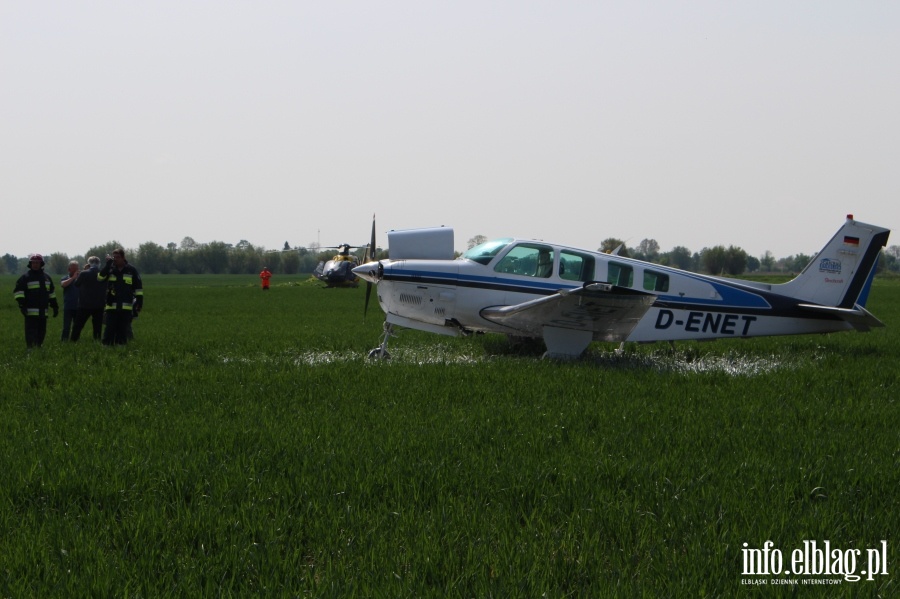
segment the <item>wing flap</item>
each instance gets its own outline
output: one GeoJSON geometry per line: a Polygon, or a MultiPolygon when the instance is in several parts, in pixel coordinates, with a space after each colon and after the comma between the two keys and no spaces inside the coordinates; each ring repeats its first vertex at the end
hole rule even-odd
{"type": "Polygon", "coordinates": [[[551,327],[591,332],[595,341],[624,341],[656,299],[656,295],[603,283],[589,283],[580,288],[559,291],[555,294],[511,306],[486,307],[480,313],[483,318],[536,337],[542,336],[544,327],[551,327]]]}

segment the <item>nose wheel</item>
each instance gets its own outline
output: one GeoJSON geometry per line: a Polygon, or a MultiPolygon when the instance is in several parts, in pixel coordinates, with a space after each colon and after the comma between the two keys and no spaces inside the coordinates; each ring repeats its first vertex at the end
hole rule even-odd
{"type": "Polygon", "coordinates": [[[373,349],[368,353],[368,357],[370,360],[379,359],[386,360],[390,359],[390,355],[387,350],[387,346],[389,338],[394,336],[392,323],[384,322],[383,333],[381,337],[381,342],[379,346],[373,349]]]}

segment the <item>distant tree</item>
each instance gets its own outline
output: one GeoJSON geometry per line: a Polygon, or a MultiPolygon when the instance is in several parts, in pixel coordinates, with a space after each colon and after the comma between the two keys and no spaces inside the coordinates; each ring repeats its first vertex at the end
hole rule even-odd
{"type": "Polygon", "coordinates": [[[257,274],[262,270],[262,266],[266,265],[274,272],[280,272],[280,253],[268,254],[268,258],[264,257],[259,251],[251,251],[246,253],[245,258],[245,269],[242,274],[257,274]]]}
{"type": "Polygon", "coordinates": [[[626,258],[630,256],[628,249],[625,245],[624,241],[616,238],[608,238],[602,242],[598,251],[606,253],[611,253],[621,246],[621,249],[618,254],[626,258]]]}
{"type": "Polygon", "coordinates": [[[190,250],[182,249],[172,254],[174,261],[174,265],[177,271],[182,274],[200,274],[204,272],[204,265],[200,250],[195,248],[190,250]]]}
{"type": "Polygon", "coordinates": [[[721,245],[710,248],[704,248],[700,253],[702,264],[706,272],[716,275],[724,273],[726,265],[726,248],[721,245]]]}
{"type": "Polygon", "coordinates": [[[752,256],[747,256],[747,272],[756,272],[760,270],[760,266],[761,264],[759,259],[752,256]]]}
{"type": "Polygon", "coordinates": [[[677,246],[662,256],[664,264],[683,270],[691,270],[693,265],[692,262],[692,255],[689,249],[683,246],[677,246]]]}
{"type": "Polygon", "coordinates": [[[660,248],[658,242],[653,239],[643,239],[638,245],[632,256],[643,261],[656,262],[660,259],[660,248]]]}
{"type": "Polygon", "coordinates": [[[185,250],[194,250],[199,249],[199,245],[191,236],[187,236],[182,239],[180,246],[180,249],[185,250]]]}
{"type": "Polygon", "coordinates": [[[166,246],[166,265],[167,269],[166,274],[177,271],[176,258],[178,250],[177,245],[173,242],[168,242],[166,246]]]}
{"type": "Polygon", "coordinates": [[[171,269],[168,251],[160,245],[153,242],[146,242],[139,246],[134,260],[137,264],[141,273],[146,274],[168,273],[171,269]]]}
{"type": "Polygon", "coordinates": [[[262,266],[267,266],[272,272],[284,272],[283,267],[285,258],[290,255],[297,255],[296,251],[281,252],[283,251],[266,251],[262,248],[256,247],[247,261],[249,270],[248,274],[255,274],[262,270],[262,266]]]}
{"type": "Polygon", "coordinates": [[[811,260],[812,259],[809,255],[801,254],[792,255],[780,260],[783,270],[789,271],[795,273],[802,271],[811,260]]]}
{"type": "Polygon", "coordinates": [[[900,246],[892,245],[882,251],[881,258],[878,263],[883,265],[885,270],[892,272],[896,272],[900,271],[900,246]]]}
{"type": "Polygon", "coordinates": [[[282,269],[285,274],[296,274],[300,272],[300,267],[301,261],[299,252],[294,251],[288,251],[283,253],[282,257],[282,269]]]}
{"type": "Polygon", "coordinates": [[[743,249],[735,246],[729,246],[725,253],[725,271],[732,276],[736,276],[741,274],[746,270],[748,255],[743,249]]]}
{"type": "Polygon", "coordinates": [[[299,268],[299,272],[304,273],[312,273],[315,269],[319,262],[317,254],[312,252],[308,252],[300,256],[301,262],[299,268]]]}
{"type": "Polygon", "coordinates": [[[771,271],[775,272],[785,272],[789,270],[788,263],[792,258],[792,256],[790,257],[776,259],[771,271]]]}
{"type": "Polygon", "coordinates": [[[689,270],[693,272],[701,272],[702,268],[702,264],[701,255],[699,252],[693,252],[691,259],[691,266],[689,270]]]}
{"type": "Polygon", "coordinates": [[[486,236],[478,234],[474,236],[468,240],[467,245],[467,249],[471,249],[476,246],[486,242],[488,240],[486,236]]]}
{"type": "Polygon", "coordinates": [[[284,242],[283,251],[287,251],[291,249],[290,245],[289,245],[288,241],[286,241],[284,242]]]}
{"type": "Polygon", "coordinates": [[[200,250],[201,263],[205,270],[213,274],[221,274],[227,272],[229,269],[230,258],[229,253],[230,245],[220,241],[213,241],[203,245],[200,250]]]}
{"type": "Polygon", "coordinates": [[[236,248],[227,254],[227,271],[231,274],[245,274],[248,268],[247,263],[247,253],[244,249],[236,248]]]}
{"type": "Polygon", "coordinates": [[[711,274],[717,275],[722,274],[728,274],[734,276],[741,274],[747,269],[747,253],[742,249],[735,246],[726,247],[719,245],[712,248],[704,248],[701,253],[701,259],[704,269],[711,274]]]}
{"type": "MultiPolygon", "coordinates": [[[[111,240],[101,245],[90,248],[85,254],[86,257],[95,256],[101,260],[101,264],[104,262],[107,255],[117,248],[123,247],[122,244],[115,240],[111,240]]],[[[125,256],[129,256],[127,252],[125,256]]]]}
{"type": "Polygon", "coordinates": [[[775,260],[774,256],[771,251],[767,250],[759,260],[761,270],[768,272],[773,272],[775,265],[775,260]]]}
{"type": "Polygon", "coordinates": [[[64,253],[54,252],[49,257],[45,257],[46,267],[46,271],[55,274],[61,274],[66,273],[70,259],[68,255],[64,253]]]}
{"type": "Polygon", "coordinates": [[[18,259],[16,256],[6,253],[0,259],[3,263],[7,272],[12,273],[17,272],[18,266],[18,259]]]}

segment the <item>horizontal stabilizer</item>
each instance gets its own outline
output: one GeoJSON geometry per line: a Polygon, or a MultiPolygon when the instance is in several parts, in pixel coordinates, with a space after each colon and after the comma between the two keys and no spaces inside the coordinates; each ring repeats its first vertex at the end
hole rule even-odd
{"type": "Polygon", "coordinates": [[[480,314],[483,318],[533,336],[543,336],[545,327],[591,332],[595,341],[624,341],[656,299],[656,295],[603,283],[587,283],[584,287],[568,290],[562,290],[552,295],[510,306],[491,307],[483,309],[480,314]]]}
{"type": "Polygon", "coordinates": [[[858,331],[863,332],[867,332],[872,328],[884,327],[885,325],[867,310],[861,306],[857,304],[853,309],[825,306],[814,304],[799,304],[798,307],[808,310],[835,316],[849,323],[858,331]]]}

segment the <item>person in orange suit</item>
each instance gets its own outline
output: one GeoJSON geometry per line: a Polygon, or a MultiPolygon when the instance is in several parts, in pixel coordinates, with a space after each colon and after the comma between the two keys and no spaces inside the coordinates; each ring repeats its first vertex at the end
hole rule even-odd
{"type": "Polygon", "coordinates": [[[272,274],[267,267],[264,267],[259,276],[262,282],[262,290],[269,290],[270,280],[272,274]]]}

